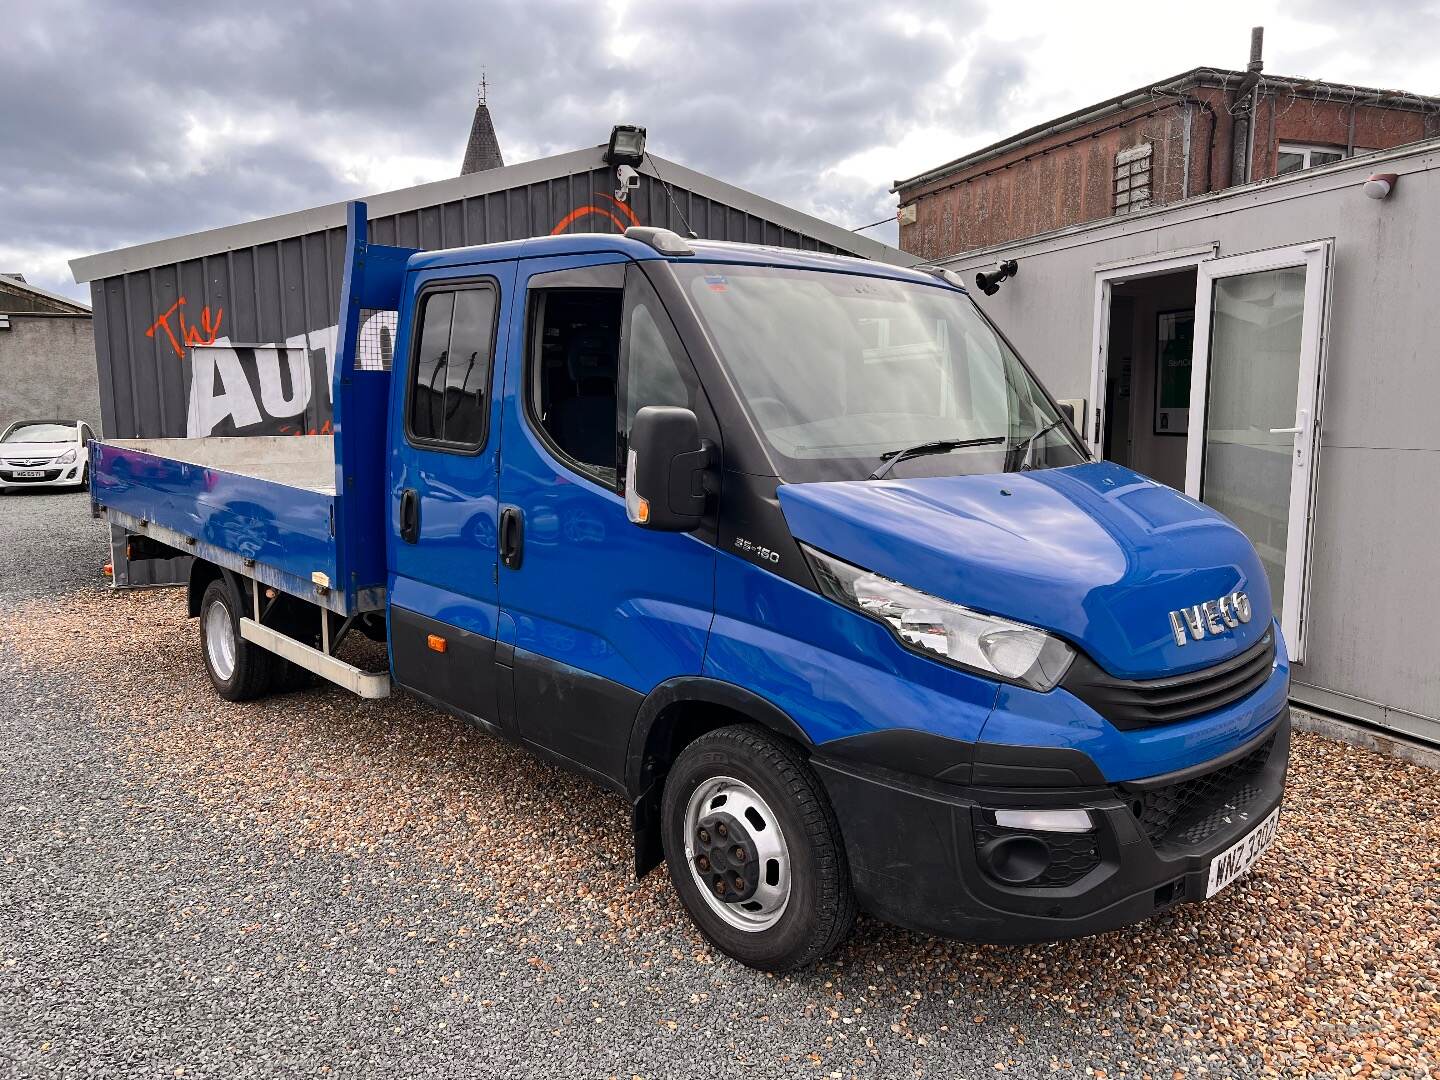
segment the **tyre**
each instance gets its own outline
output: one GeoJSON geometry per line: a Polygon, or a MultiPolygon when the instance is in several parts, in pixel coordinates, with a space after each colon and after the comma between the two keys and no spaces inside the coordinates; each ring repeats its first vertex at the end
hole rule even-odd
{"type": "Polygon", "coordinates": [[[83,492],[88,491],[90,486],[88,472],[88,467],[82,468],[80,479],[78,485],[78,489],[83,492]]]}
{"type": "Polygon", "coordinates": [[[756,725],[737,725],[712,731],[689,744],[676,760],[665,782],[661,809],[663,844],[672,881],[695,924],[720,951],[752,968],[776,972],[789,971],[816,962],[847,938],[855,918],[855,904],[845,852],[835,816],[820,782],[797,747],[756,725]]]}
{"type": "Polygon", "coordinates": [[[203,595],[200,607],[200,629],[202,654],[207,672],[218,693],[227,700],[239,702],[256,699],[268,693],[273,685],[278,657],[242,638],[239,632],[238,617],[229,588],[223,579],[217,578],[209,583],[203,595]]]}

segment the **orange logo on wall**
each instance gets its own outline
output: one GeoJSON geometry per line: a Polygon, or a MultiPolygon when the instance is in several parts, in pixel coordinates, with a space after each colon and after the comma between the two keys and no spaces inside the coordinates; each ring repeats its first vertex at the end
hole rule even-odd
{"type": "Polygon", "coordinates": [[[181,308],[188,302],[182,294],[145,332],[147,337],[154,338],[157,330],[163,328],[171,346],[178,357],[184,359],[186,345],[213,345],[219,334],[223,317],[223,307],[217,307],[213,315],[208,305],[201,309],[199,325],[188,323],[181,308]],[[179,337],[170,322],[173,314],[178,317],[179,337]]]}
{"type": "Polygon", "coordinates": [[[631,225],[640,225],[640,221],[629,205],[603,193],[597,193],[599,197],[606,200],[613,205],[614,209],[593,203],[575,209],[565,216],[551,231],[551,235],[558,235],[563,233],[575,222],[591,215],[597,215],[607,219],[622,233],[631,225]]]}

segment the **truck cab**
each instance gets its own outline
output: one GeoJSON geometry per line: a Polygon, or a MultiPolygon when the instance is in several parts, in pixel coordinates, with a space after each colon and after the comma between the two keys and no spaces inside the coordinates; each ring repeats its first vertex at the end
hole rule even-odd
{"type": "MultiPolygon", "coordinates": [[[[1274,836],[1289,755],[1288,669],[1264,571],[1247,538],[1224,517],[1182,494],[1090,455],[1063,412],[954,276],[784,248],[689,240],[662,229],[533,239],[439,252],[368,249],[362,212],[351,219],[355,270],[384,263],[387,303],[350,294],[337,373],[333,487],[332,552],[312,575],[279,553],[312,544],[252,545],[237,564],[233,526],[206,523],[225,507],[223,477],[197,495],[194,539],[136,501],[135,460],[164,447],[95,449],[96,502],[152,543],[197,555],[190,594],[215,686],[234,697],[238,668],[271,652],[335,678],[334,648],[351,628],[384,628],[391,683],[621,794],[632,804],[638,875],[663,862],[698,928],[723,952],[755,967],[782,971],[812,962],[841,943],[859,909],[912,929],[998,943],[1045,940],[1111,929],[1213,894],[1246,871],[1274,836]],[[393,343],[389,363],[363,363],[377,308],[393,343]],[[297,632],[305,609],[319,609],[322,632],[297,632]],[[283,606],[268,622],[262,587],[283,606]]],[[[239,696],[269,691],[274,681],[254,674],[239,696]]]]}

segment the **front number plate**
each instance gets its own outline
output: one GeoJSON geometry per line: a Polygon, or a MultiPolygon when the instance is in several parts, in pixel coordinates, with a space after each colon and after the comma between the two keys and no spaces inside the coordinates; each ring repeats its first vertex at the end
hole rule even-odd
{"type": "Polygon", "coordinates": [[[40,478],[44,476],[43,470],[15,470],[13,475],[18,478],[40,478]]]}
{"type": "Polygon", "coordinates": [[[1235,844],[1214,858],[1211,862],[1206,897],[1211,897],[1247,872],[1274,840],[1278,830],[1279,806],[1263,822],[1235,844]]]}

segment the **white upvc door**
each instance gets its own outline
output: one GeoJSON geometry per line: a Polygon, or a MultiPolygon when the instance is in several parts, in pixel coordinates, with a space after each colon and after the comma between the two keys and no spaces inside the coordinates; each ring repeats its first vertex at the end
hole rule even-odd
{"type": "Polygon", "coordinates": [[[1187,452],[1186,493],[1229,516],[1253,541],[1264,565],[1292,662],[1302,659],[1305,598],[1313,495],[1313,466],[1318,440],[1330,242],[1323,241],[1204,261],[1199,264],[1187,452]]]}

